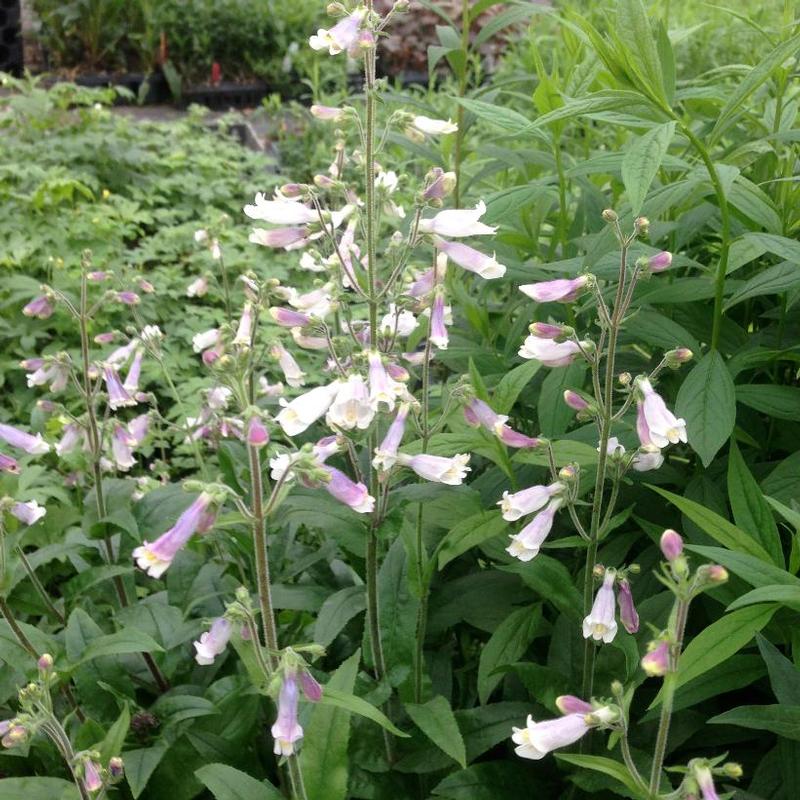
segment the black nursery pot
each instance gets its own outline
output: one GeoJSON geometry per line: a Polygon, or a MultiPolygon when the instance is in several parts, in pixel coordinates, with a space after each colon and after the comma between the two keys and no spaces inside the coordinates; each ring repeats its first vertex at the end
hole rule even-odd
{"type": "Polygon", "coordinates": [[[159,70],[147,75],[140,73],[106,74],[84,74],[76,76],[75,83],[79,85],[94,88],[102,88],[120,86],[132,92],[133,98],[119,96],[115,100],[115,105],[134,105],[140,103],[140,94],[143,85],[146,84],[144,97],[141,101],[144,104],[156,104],[166,102],[170,97],[169,86],[162,72],[159,70]]]}
{"type": "Polygon", "coordinates": [[[269,86],[263,82],[240,83],[230,82],[222,82],[216,85],[202,85],[188,87],[182,94],[180,105],[185,107],[191,104],[199,104],[214,110],[225,110],[229,108],[257,107],[270,91],[269,86]]]}

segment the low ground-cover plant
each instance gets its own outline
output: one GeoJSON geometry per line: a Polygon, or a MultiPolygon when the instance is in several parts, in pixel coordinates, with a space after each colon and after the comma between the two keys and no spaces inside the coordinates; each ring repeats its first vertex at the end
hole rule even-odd
{"type": "MultiPolygon", "coordinates": [[[[299,182],[251,173],[249,158],[218,174],[224,141],[184,129],[182,149],[152,147],[156,175],[116,172],[109,157],[102,178],[152,213],[136,227],[107,237],[92,181],[52,208],[9,168],[7,196],[25,219],[70,212],[64,264],[19,263],[37,279],[10,286],[8,340],[16,351],[5,368],[11,396],[3,425],[2,628],[4,712],[1,790],[47,797],[124,797],[469,798],[598,794],[645,798],[794,797],[800,676],[795,665],[798,568],[796,221],[791,180],[763,179],[762,170],[790,178],[794,161],[796,35],[787,16],[756,66],[724,73],[725,88],[673,81],[667,32],[635,0],[622,0],[612,28],[568,13],[559,64],[540,64],[533,108],[515,93],[411,95],[405,109],[375,76],[380,43],[407,2],[383,16],[364,4],[330,8],[335,20],[309,37],[310,47],[330,58],[353,57],[365,71],[359,97],[310,109],[323,133],[299,182]],[[458,125],[438,110],[458,104],[467,130],[460,176],[451,168],[458,125]],[[451,206],[458,181],[463,208],[451,206]]],[[[91,144],[140,141],[96,108],[75,108],[18,97],[10,131],[33,154],[39,141],[21,119],[61,126],[66,154],[92,176],[91,144]]]]}

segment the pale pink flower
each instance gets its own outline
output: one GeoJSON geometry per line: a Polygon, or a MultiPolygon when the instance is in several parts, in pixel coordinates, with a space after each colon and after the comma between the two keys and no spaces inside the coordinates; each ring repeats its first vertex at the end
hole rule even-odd
{"type": "Polygon", "coordinates": [[[291,200],[267,200],[263,193],[259,192],[255,195],[255,204],[245,206],[243,210],[246,215],[252,219],[282,226],[295,226],[318,222],[319,218],[317,211],[306,206],[299,202],[291,200]]]}
{"type": "Polygon", "coordinates": [[[328,410],[326,421],[329,426],[349,430],[357,428],[361,430],[368,428],[375,414],[369,395],[369,391],[363,377],[357,374],[353,374],[345,381],[340,383],[337,393],[328,410]]]}
{"type": "Polygon", "coordinates": [[[555,339],[565,335],[564,325],[539,322],[538,321],[533,323],[528,327],[531,334],[540,338],[549,339],[555,339]]]}
{"type": "Polygon", "coordinates": [[[387,471],[393,467],[396,462],[398,449],[402,441],[405,429],[405,424],[411,403],[405,402],[400,404],[397,413],[382,442],[375,450],[375,455],[372,462],[375,469],[382,471],[387,471]]]}
{"type": "Polygon", "coordinates": [[[498,503],[501,508],[503,519],[510,522],[516,521],[522,517],[542,509],[550,500],[554,496],[563,491],[564,485],[558,481],[548,485],[536,485],[512,494],[505,491],[502,498],[498,503]]]}
{"type": "Polygon", "coordinates": [[[316,51],[327,50],[331,56],[347,52],[355,57],[360,43],[361,26],[366,15],[366,8],[360,6],[330,29],[319,29],[316,35],[312,35],[309,40],[310,47],[316,51]]]}
{"type": "Polygon", "coordinates": [[[559,279],[520,286],[519,290],[537,302],[572,302],[588,283],[588,277],[584,275],[573,279],[559,279]]]}
{"type": "Polygon", "coordinates": [[[441,211],[431,219],[421,219],[419,225],[419,232],[424,233],[438,234],[439,236],[456,238],[479,235],[495,234],[496,227],[488,226],[478,220],[486,213],[486,204],[481,200],[474,209],[457,210],[453,209],[441,211]]]}
{"type": "Polygon", "coordinates": [[[0,438],[12,447],[22,450],[29,454],[38,455],[49,452],[50,446],[45,442],[40,434],[32,435],[14,427],[8,424],[0,423],[0,438]]]}
{"type": "Polygon", "coordinates": [[[434,237],[434,244],[436,248],[447,255],[450,260],[465,269],[476,274],[480,277],[486,279],[493,279],[502,277],[506,272],[506,267],[498,262],[494,255],[489,256],[460,242],[451,242],[438,237],[434,237]]]}
{"type": "Polygon", "coordinates": [[[134,396],[138,390],[144,352],[141,348],[137,348],[130,367],[123,384],[125,391],[134,396]]]}
{"type": "Polygon", "coordinates": [[[450,194],[455,187],[457,180],[455,172],[445,172],[439,167],[433,167],[428,176],[428,183],[423,192],[423,198],[426,200],[441,200],[450,194]]]}
{"type": "Polygon", "coordinates": [[[564,715],[576,713],[587,714],[592,713],[593,709],[591,704],[575,696],[569,695],[563,695],[556,698],[556,705],[560,712],[564,715]]]}
{"type": "Polygon", "coordinates": [[[549,502],[547,506],[533,517],[533,518],[518,534],[511,536],[511,544],[505,549],[509,554],[523,562],[529,561],[537,556],[544,541],[551,531],[555,514],[563,502],[560,498],[555,498],[549,502]]]}
{"type": "Polygon", "coordinates": [[[620,621],[628,633],[633,634],[639,631],[639,616],[634,603],[630,585],[627,579],[622,579],[619,583],[619,594],[618,598],[620,613],[620,621]]]}
{"type": "Polygon", "coordinates": [[[607,569],[602,585],[597,592],[590,614],[583,620],[583,638],[589,638],[609,644],[615,638],[617,631],[617,624],[615,620],[616,601],[614,591],[614,583],[616,576],[615,570],[607,569]]]}
{"type": "Polygon", "coordinates": [[[394,409],[396,397],[404,391],[403,385],[396,382],[387,374],[380,352],[373,350],[368,355],[369,370],[368,374],[370,403],[376,412],[381,410],[381,406],[385,406],[385,410],[390,411],[394,409]]]}
{"type": "Polygon", "coordinates": [[[118,469],[122,471],[127,471],[136,463],[133,455],[132,448],[136,446],[137,442],[135,438],[126,427],[121,424],[117,423],[114,428],[112,439],[112,449],[114,460],[118,469]]]}
{"type": "Polygon", "coordinates": [[[279,248],[283,248],[287,250],[294,249],[299,246],[303,246],[307,241],[307,232],[305,227],[289,227],[285,228],[277,228],[269,230],[261,228],[254,228],[248,238],[250,243],[257,244],[268,247],[279,248]]]}
{"type": "Polygon", "coordinates": [[[581,351],[579,345],[573,341],[556,342],[552,340],[539,338],[532,335],[526,338],[518,353],[522,358],[538,360],[548,367],[557,367],[569,365],[581,351]]]}
{"type": "Polygon", "coordinates": [[[90,794],[98,791],[103,788],[103,781],[100,772],[100,767],[94,760],[86,760],[83,765],[84,769],[83,784],[85,788],[90,794]]]}
{"type": "Polygon", "coordinates": [[[195,660],[200,665],[212,665],[216,657],[225,651],[232,632],[231,623],[223,617],[214,620],[208,632],[203,632],[198,640],[193,642],[196,651],[195,660]]]}
{"type": "Polygon", "coordinates": [[[63,428],[61,440],[55,446],[56,454],[60,457],[65,455],[73,451],[84,443],[85,437],[83,429],[75,423],[67,423],[63,428]]]}
{"type": "Polygon", "coordinates": [[[537,723],[529,715],[525,729],[513,728],[512,740],[516,744],[515,753],[519,756],[526,759],[539,760],[553,750],[570,745],[579,740],[589,729],[584,713],[574,713],[555,719],[537,723]]]}
{"type": "Polygon", "coordinates": [[[642,668],[649,677],[660,677],[665,675],[669,669],[670,653],[669,643],[663,639],[650,644],[648,651],[642,658],[640,663],[642,668]]]}
{"type": "Polygon", "coordinates": [[[303,730],[298,721],[298,708],[299,694],[295,674],[288,671],[284,676],[279,693],[277,718],[271,729],[271,733],[274,739],[274,751],[276,755],[291,756],[295,750],[295,745],[303,736],[303,730]]]}
{"type": "Polygon", "coordinates": [[[20,472],[19,465],[15,459],[5,454],[0,453],[0,471],[9,473],[10,474],[19,474],[20,472]]]}
{"type": "Polygon", "coordinates": [[[431,481],[451,485],[460,485],[470,469],[467,465],[470,459],[470,454],[458,454],[452,457],[444,457],[425,454],[411,456],[398,452],[396,463],[409,468],[422,478],[431,481]]]}
{"type": "Polygon", "coordinates": [[[148,573],[152,578],[158,578],[167,570],[176,555],[199,529],[203,524],[207,524],[209,511],[212,505],[213,499],[209,493],[202,492],[198,497],[180,516],[173,527],[160,536],[152,545],[145,540],[142,545],[134,549],[133,556],[140,568],[148,573]]]}
{"type": "Polygon", "coordinates": [[[660,449],[653,444],[641,446],[632,460],[631,465],[633,470],[639,472],[651,471],[660,468],[664,462],[664,457],[660,449]]]}
{"type": "Polygon", "coordinates": [[[295,359],[285,348],[280,342],[273,344],[270,349],[270,353],[273,358],[276,358],[288,385],[293,388],[299,387],[305,385],[305,374],[295,359]]]}
{"type": "Polygon", "coordinates": [[[574,410],[579,411],[583,411],[589,408],[589,403],[583,396],[571,390],[565,390],[563,397],[565,404],[574,410]]]}
{"type": "Polygon", "coordinates": [[[713,776],[708,766],[694,767],[694,775],[701,792],[702,800],[719,800],[719,796],[716,790],[714,783],[713,776]]]}
{"type": "Polygon", "coordinates": [[[48,296],[43,295],[36,298],[23,307],[22,311],[24,315],[41,319],[47,319],[53,314],[54,308],[48,296]]]}
{"type": "Polygon", "coordinates": [[[140,304],[140,298],[134,291],[121,291],[120,292],[116,292],[115,297],[117,301],[124,305],[134,306],[140,304]]]}
{"type": "Polygon", "coordinates": [[[248,422],[246,436],[247,443],[251,446],[256,447],[264,447],[270,440],[269,431],[259,416],[253,415],[248,422]]]}
{"type": "Polygon", "coordinates": [[[324,466],[324,470],[330,476],[330,480],[324,483],[324,487],[332,496],[358,513],[370,513],[374,510],[375,500],[370,494],[366,486],[362,483],[355,483],[346,475],[334,467],[324,466]]]}
{"type": "Polygon", "coordinates": [[[441,350],[445,350],[448,348],[449,340],[445,317],[445,302],[443,290],[437,290],[435,296],[431,311],[430,332],[429,336],[431,343],[441,350]]]}
{"type": "Polygon", "coordinates": [[[655,391],[647,378],[638,378],[636,384],[642,398],[637,401],[637,430],[642,444],[652,444],[660,448],[680,442],[687,442],[686,424],[684,420],[678,418],[668,409],[662,397],[655,391]]]}
{"type": "Polygon", "coordinates": [[[11,508],[11,514],[25,524],[29,526],[34,524],[46,515],[46,509],[38,504],[35,500],[24,502],[16,502],[11,508]]]}
{"type": "Polygon", "coordinates": [[[186,297],[202,297],[207,293],[209,286],[207,277],[202,276],[197,278],[188,285],[186,289],[186,297]]]}
{"type": "Polygon", "coordinates": [[[270,315],[277,324],[283,327],[291,328],[297,326],[302,327],[311,324],[311,318],[307,315],[292,309],[277,306],[273,306],[269,310],[270,315]]]}
{"type": "Polygon", "coordinates": [[[283,407],[276,417],[276,421],[287,436],[295,436],[303,432],[318,419],[325,415],[343,383],[337,380],[327,385],[314,388],[289,402],[282,398],[280,402],[283,407]]]}
{"type": "Polygon", "coordinates": [[[309,110],[312,115],[318,120],[337,123],[341,121],[346,116],[346,112],[342,109],[339,108],[315,104],[311,106],[309,110]]]}
{"type": "Polygon", "coordinates": [[[519,448],[526,447],[535,447],[539,445],[539,440],[525,435],[515,431],[506,424],[508,416],[497,414],[484,402],[477,398],[473,398],[464,408],[464,416],[468,423],[475,426],[480,425],[493,434],[507,446],[519,448]]]}
{"type": "Polygon", "coordinates": [[[241,316],[238,325],[236,334],[232,344],[236,346],[249,347],[251,344],[253,316],[252,310],[252,306],[250,302],[245,302],[243,308],[241,316]]]}

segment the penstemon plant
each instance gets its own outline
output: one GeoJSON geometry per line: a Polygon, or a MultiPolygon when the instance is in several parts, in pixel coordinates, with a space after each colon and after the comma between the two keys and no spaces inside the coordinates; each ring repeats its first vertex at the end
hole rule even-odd
{"type": "MultiPolygon", "coordinates": [[[[167,721],[156,746],[138,749],[125,769],[132,796],[140,797],[160,757],[182,737],[189,719],[212,715],[234,692],[241,691],[254,721],[264,709],[270,720],[244,757],[257,753],[254,775],[277,774],[283,795],[300,800],[334,797],[456,796],[494,784],[494,764],[476,759],[497,745],[511,756],[497,773],[538,777],[542,764],[524,766],[510,755],[537,762],[556,749],[559,763],[602,773],[640,800],[716,800],[719,780],[739,778],[744,770],[724,756],[671,759],[677,692],[686,680],[686,633],[694,600],[727,584],[728,571],[717,563],[693,563],[679,533],[642,523],[662,554],[654,578],[668,591],[641,602],[647,573],[615,532],[631,512],[620,500],[641,475],[681,465],[694,433],[662,397],[666,377],[694,358],[687,346],[665,351],[638,375],[620,370],[637,344],[636,319],[644,283],[671,269],[672,253],[648,247],[649,221],[636,213],[603,211],[605,242],[617,241],[615,266],[519,286],[525,305],[509,304],[509,346],[522,360],[489,393],[473,360],[463,379],[447,371],[459,362],[450,341],[460,308],[479,318],[469,293],[496,280],[484,297],[507,299],[506,267],[485,243],[496,235],[496,196],[460,209],[469,190],[466,146],[415,169],[417,184],[393,161],[399,140],[423,154],[445,153],[466,134],[459,123],[394,109],[376,70],[380,43],[409,2],[400,0],[384,15],[361,1],[327,7],[335,22],[309,38],[310,49],[360,65],[364,87],[357,104],[313,105],[309,113],[329,135],[330,166],[307,183],[285,182],[271,196],[260,191],[241,211],[252,223],[250,268],[233,269],[227,214],[194,232],[195,246],[208,251],[210,269],[184,282],[189,335],[202,379],[182,385],[174,365],[180,347],[159,308],[157,287],[130,270],[99,269],[86,251],[76,272],[57,272],[22,313],[45,320],[61,309],[76,333],[76,351],[40,354],[22,361],[29,387],[47,387],[51,396],[38,402],[48,438],[0,423],[0,440],[16,451],[56,462],[68,489],[86,490],[81,529],[69,534],[98,561],[120,631],[104,635],[89,614],[44,586],[23,546],[45,514],[26,482],[0,499],[0,612],[26,661],[15,713],[0,724],[3,746],[20,753],[45,738],[55,746],[81,800],[107,796],[123,775],[121,753],[127,733],[145,739],[160,722],[154,713],[128,709],[148,696],[167,721]],[[315,539],[299,559],[303,536],[291,516],[305,498],[312,531],[345,518],[351,562],[334,556],[327,567],[351,605],[328,628],[305,615],[320,605],[285,602],[329,554],[315,539]],[[551,599],[561,614],[551,623],[538,608],[514,608],[518,595],[497,593],[478,629],[493,632],[485,645],[459,632],[438,652],[432,646],[436,632],[449,631],[438,594],[473,609],[487,600],[465,580],[504,577],[551,599]],[[582,426],[571,441],[549,441],[523,413],[510,418],[517,398],[539,369],[550,378],[566,375],[557,395],[582,426]],[[98,673],[89,682],[119,701],[121,716],[102,739],[81,666],[112,653],[138,690],[119,691],[98,673]],[[46,620],[64,631],[66,659],[30,626],[18,620],[7,597],[24,573],[46,620]],[[645,678],[659,679],[652,746],[630,710],[645,678]],[[567,674],[521,661],[534,636],[551,635],[567,674]],[[135,625],[146,614],[178,617],[163,648],[135,625]],[[381,726],[384,738],[352,743],[348,776],[349,713],[381,726]],[[507,667],[537,683],[521,704],[514,675],[504,686],[504,703],[486,704],[507,667]],[[349,637],[347,658],[332,677],[324,674],[325,647],[349,637]],[[218,301],[213,329],[196,323],[192,311],[207,296],[218,301]],[[524,721],[530,697],[561,712],[556,719],[524,721]],[[461,514],[461,500],[479,502],[479,514],[438,526],[432,518],[461,514]],[[463,768],[434,787],[427,781],[447,757],[463,768]],[[428,754],[403,729],[414,723],[441,751],[428,754]],[[519,463],[543,467],[547,477],[520,483],[519,463]],[[171,603],[189,580],[201,585],[181,609],[171,603]],[[477,687],[458,673],[461,659],[478,663],[477,687]],[[579,565],[572,572],[544,551],[555,546],[579,565]],[[461,557],[452,584],[436,582],[445,565],[461,557]],[[645,625],[652,631],[645,653],[632,637],[645,625]],[[612,758],[598,755],[600,732],[608,732],[612,758]],[[466,575],[457,573],[477,546],[482,552],[466,575]],[[414,597],[404,608],[386,606],[405,592],[414,597]],[[374,775],[360,785],[362,758],[374,775]],[[349,620],[365,610],[363,630],[349,620]],[[125,481],[138,466],[151,473],[125,481]],[[289,561],[293,586],[283,583],[289,561]],[[498,468],[483,470],[485,454],[498,468]],[[146,392],[154,375],[163,385],[146,392]]],[[[233,768],[227,720],[221,734],[191,743],[202,757],[222,752],[203,785],[222,798],[232,780],[242,796],[274,796],[274,788],[233,768]]],[[[570,239],[566,176],[559,161],[559,213],[550,244],[551,257],[570,239]]],[[[0,471],[24,477],[28,464],[0,452],[0,471]]],[[[182,769],[178,745],[164,771],[182,769]]],[[[736,570],[718,551],[707,555],[736,570]]],[[[709,344],[718,344],[718,313],[709,344]]]]}

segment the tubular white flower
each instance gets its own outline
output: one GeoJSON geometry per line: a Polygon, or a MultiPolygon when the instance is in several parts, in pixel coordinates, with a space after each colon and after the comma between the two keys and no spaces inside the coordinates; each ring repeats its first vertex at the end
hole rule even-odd
{"type": "Polygon", "coordinates": [[[314,388],[288,402],[283,397],[279,401],[283,407],[276,417],[276,421],[287,436],[294,436],[303,432],[326,413],[343,383],[337,380],[327,385],[314,388]]]}
{"type": "Polygon", "coordinates": [[[496,227],[488,226],[478,220],[486,213],[486,204],[481,200],[474,209],[440,211],[434,218],[420,220],[419,227],[419,232],[437,234],[443,237],[450,237],[455,238],[496,233],[496,227]]]}
{"type": "Polygon", "coordinates": [[[602,585],[597,592],[590,614],[583,620],[583,638],[589,638],[606,643],[612,642],[616,635],[618,626],[615,620],[616,600],[614,592],[614,582],[616,578],[615,570],[607,569],[602,585]]]}
{"type": "Polygon", "coordinates": [[[560,493],[565,486],[559,482],[555,482],[549,485],[536,485],[512,494],[506,491],[498,504],[501,508],[503,519],[512,522],[517,520],[526,515],[536,512],[545,506],[553,495],[560,493]]]}
{"type": "Polygon", "coordinates": [[[470,459],[470,454],[457,454],[450,458],[424,454],[413,456],[398,452],[396,463],[410,468],[419,476],[429,481],[452,485],[460,485],[470,469],[467,465],[470,459]]]}
{"type": "Polygon", "coordinates": [[[667,407],[662,397],[655,391],[647,378],[638,378],[637,387],[641,393],[643,398],[640,402],[640,410],[648,429],[650,442],[657,447],[662,448],[680,442],[687,443],[687,437],[685,420],[676,417],[667,407]]]}
{"type": "Polygon", "coordinates": [[[293,388],[299,387],[305,385],[305,374],[295,359],[285,348],[281,343],[276,343],[271,348],[271,355],[277,359],[288,385],[293,388]]]}
{"type": "Polygon", "coordinates": [[[213,622],[209,631],[202,633],[199,640],[193,642],[196,651],[195,660],[200,665],[212,665],[216,657],[225,651],[232,632],[231,623],[222,616],[213,622]]]}
{"type": "Polygon", "coordinates": [[[357,374],[353,374],[348,377],[347,381],[340,383],[338,391],[328,410],[326,421],[329,426],[349,430],[356,428],[363,430],[368,428],[374,417],[375,412],[370,401],[369,391],[363,377],[357,374]]]}
{"type": "Polygon", "coordinates": [[[514,751],[519,757],[535,760],[539,760],[553,750],[572,744],[580,739],[589,729],[584,713],[576,713],[567,715],[559,718],[538,723],[529,715],[525,729],[513,728],[512,739],[517,746],[514,751]]]}
{"type": "Polygon", "coordinates": [[[531,335],[526,338],[518,353],[522,358],[538,360],[548,367],[557,367],[569,365],[580,352],[580,348],[576,342],[572,341],[557,342],[549,339],[544,339],[531,335]]]}
{"type": "Polygon", "coordinates": [[[509,554],[523,562],[530,561],[538,555],[541,546],[551,531],[555,514],[562,504],[562,500],[557,498],[552,501],[541,511],[517,534],[511,537],[511,544],[505,549],[509,554]]]}
{"type": "Polygon", "coordinates": [[[451,134],[458,131],[458,125],[450,120],[444,120],[436,119],[421,115],[414,117],[411,123],[411,127],[416,131],[425,135],[432,136],[451,134]]]}
{"type": "Polygon", "coordinates": [[[499,278],[505,275],[507,268],[496,260],[495,255],[489,256],[460,242],[450,242],[439,237],[434,237],[434,244],[437,249],[444,253],[455,263],[465,269],[476,274],[480,277],[488,280],[499,278]]]}
{"type": "Polygon", "coordinates": [[[366,15],[366,8],[360,7],[343,19],[330,29],[319,29],[316,35],[312,35],[309,39],[309,44],[312,49],[319,51],[327,49],[330,55],[336,55],[346,51],[352,53],[358,48],[361,25],[366,15]]]}
{"type": "Polygon", "coordinates": [[[255,195],[254,204],[244,205],[244,212],[249,218],[277,225],[286,226],[302,225],[315,222],[319,219],[317,211],[308,207],[297,201],[291,200],[269,200],[260,192],[255,195]]]}

